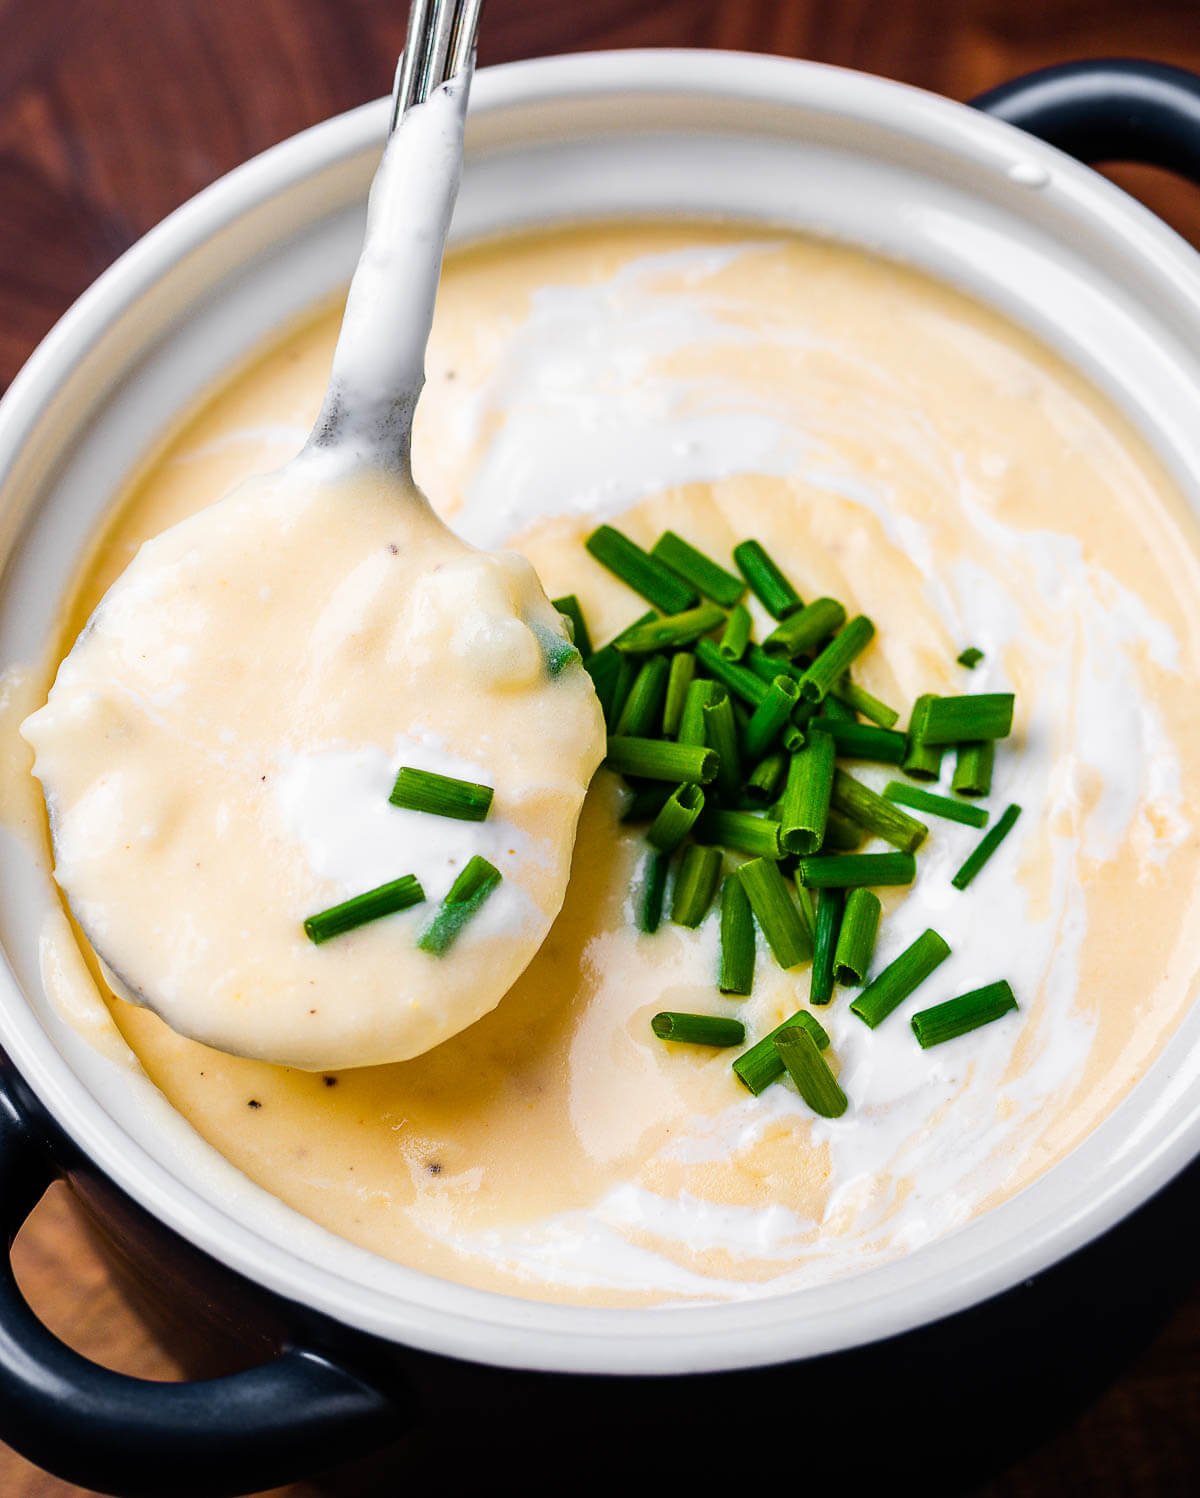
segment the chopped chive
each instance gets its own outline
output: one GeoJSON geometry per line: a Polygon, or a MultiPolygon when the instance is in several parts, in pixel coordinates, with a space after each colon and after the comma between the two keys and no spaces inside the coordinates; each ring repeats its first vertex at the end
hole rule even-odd
{"type": "Polygon", "coordinates": [[[929,713],[936,699],[935,695],[925,694],[918,697],[913,707],[907,732],[905,756],[901,762],[902,770],[912,778],[923,781],[936,781],[940,775],[943,750],[941,746],[927,745],[924,735],[929,713]]]}
{"type": "Polygon", "coordinates": [[[419,881],[414,875],[406,875],[346,900],[308,918],[303,923],[306,935],[316,945],[373,921],[425,901],[425,894],[419,881]]]}
{"type": "Polygon", "coordinates": [[[706,784],[713,779],[717,771],[718,755],[702,746],[647,738],[610,735],[607,741],[606,764],[615,772],[629,777],[668,781],[679,783],[690,781],[706,784]]]}
{"type": "Polygon", "coordinates": [[[788,969],[811,957],[812,943],[783,877],[772,860],[756,858],[740,866],[736,875],[741,880],[756,919],[779,966],[788,969]]]}
{"type": "Polygon", "coordinates": [[[723,1048],[744,1044],[745,1028],[741,1021],[733,1018],[667,1011],[653,1015],[651,1022],[652,1031],[658,1038],[675,1042],[723,1048]]]}
{"type": "Polygon", "coordinates": [[[673,890],[671,919],[676,924],[693,928],[699,925],[710,907],[721,877],[722,867],[722,856],[719,848],[692,843],[685,849],[673,890]]]}
{"type": "Polygon", "coordinates": [[[651,845],[660,851],[669,854],[675,850],[691,830],[704,807],[705,801],[704,792],[694,782],[677,786],[658,813],[647,834],[647,839],[651,845]]]}
{"type": "Polygon", "coordinates": [[[736,876],[730,875],[724,879],[721,896],[719,990],[726,994],[749,995],[752,991],[756,954],[756,942],[752,913],[744,888],[736,876]]]}
{"type": "Polygon", "coordinates": [[[726,660],[721,654],[718,646],[710,640],[702,639],[697,643],[695,652],[698,665],[735,695],[754,707],[759,705],[769,690],[769,685],[753,672],[740,664],[726,660]]]}
{"type": "Polygon", "coordinates": [[[568,667],[583,660],[581,653],[569,639],[562,633],[537,621],[529,621],[529,628],[537,640],[542,652],[547,671],[551,677],[555,677],[568,667]]]}
{"type": "Polygon", "coordinates": [[[768,1086],[784,1074],[785,1067],[774,1043],[784,1031],[796,1026],[806,1030],[820,1051],[829,1046],[829,1036],[815,1016],[803,1009],[791,1016],[734,1061],[731,1067],[739,1080],[755,1095],[759,1095],[768,1086]]]}
{"type": "Polygon", "coordinates": [[[869,643],[876,632],[872,621],[862,614],[849,621],[805,671],[799,684],[803,700],[818,702],[823,701],[832,687],[869,643]]]}
{"type": "Polygon", "coordinates": [[[754,769],[747,780],[744,791],[745,796],[752,804],[767,805],[774,800],[784,779],[789,759],[783,752],[777,752],[764,758],[754,769]]]}
{"type": "Polygon", "coordinates": [[[694,678],[695,668],[695,657],[689,652],[678,652],[671,658],[664,704],[662,725],[664,737],[677,737],[681,722],[688,690],[694,678]]]}
{"type": "Polygon", "coordinates": [[[734,548],[733,555],[736,564],[753,592],[773,618],[781,620],[800,610],[802,602],[798,594],[760,543],[754,540],[746,540],[734,548]]]}
{"type": "Polygon", "coordinates": [[[886,730],[892,729],[899,718],[899,713],[847,677],[829,689],[831,696],[886,730]]]}
{"type": "Polygon", "coordinates": [[[868,1027],[875,1028],[921,985],[950,954],[950,947],[936,931],[927,929],[884,969],[848,1006],[868,1027]]]}
{"type": "Polygon", "coordinates": [[[688,686],[677,736],[679,744],[707,746],[704,708],[711,703],[722,690],[718,683],[705,679],[694,679],[688,686]]]}
{"type": "Polygon", "coordinates": [[[730,696],[720,688],[702,708],[706,740],[719,757],[716,775],[716,786],[727,805],[734,805],[740,792],[742,777],[737,728],[730,696]]]}
{"type": "Polygon", "coordinates": [[[626,654],[646,654],[669,648],[689,645],[716,628],[726,616],[717,605],[709,603],[672,615],[659,616],[625,632],[614,647],[626,654]]]}
{"type": "Polygon", "coordinates": [[[793,880],[793,888],[796,898],[796,902],[811,943],[815,940],[816,924],[816,905],[811,891],[802,886],[796,885],[793,880]]]}
{"type": "Polygon", "coordinates": [[[812,888],[831,888],[874,887],[911,884],[915,877],[915,860],[909,852],[890,852],[877,854],[838,854],[803,857],[798,861],[795,874],[797,882],[812,888]]]}
{"type": "Polygon", "coordinates": [[[613,527],[602,524],[586,538],[585,546],[598,562],[665,613],[672,614],[686,610],[699,603],[697,592],[659,560],[654,559],[632,540],[613,527]]]}
{"type": "Polygon", "coordinates": [[[1012,828],[1021,813],[1021,807],[1015,803],[1009,805],[995,824],[980,840],[976,847],[952,878],[951,885],[960,890],[965,890],[991,858],[1012,828]]]}
{"type": "Polygon", "coordinates": [[[669,785],[659,782],[653,782],[647,785],[638,787],[622,813],[621,818],[622,823],[634,823],[644,821],[653,821],[673,793],[673,788],[669,785]]]}
{"type": "Polygon", "coordinates": [[[866,829],[839,811],[831,807],[827,816],[824,835],[820,848],[820,852],[851,852],[860,848],[867,836],[866,829]]]}
{"type": "Polygon", "coordinates": [[[835,771],[835,750],[833,741],[827,733],[814,729],[809,735],[803,748],[791,756],[780,805],[781,845],[787,853],[805,854],[814,852],[821,846],[824,835],[835,771]]]}
{"type": "Polygon", "coordinates": [[[843,771],[837,770],[834,775],[831,799],[832,806],[864,827],[871,835],[880,837],[906,853],[912,853],[921,845],[928,833],[927,826],[843,771]]]}
{"type": "Polygon", "coordinates": [[[970,797],[982,797],[989,794],[991,787],[995,750],[995,740],[984,740],[960,744],[957,751],[956,762],[952,780],[952,788],[958,795],[970,797]]]}
{"type": "Polygon", "coordinates": [[[751,617],[746,607],[739,602],[728,615],[725,627],[718,644],[718,648],[722,656],[729,661],[736,662],[740,661],[745,652],[749,642],[752,625],[751,617]]]}
{"type": "Polygon", "coordinates": [[[435,915],[418,938],[417,945],[421,950],[437,955],[444,955],[502,880],[501,872],[485,858],[475,854],[457,876],[435,915]]]}
{"type": "Polygon", "coordinates": [[[846,619],[846,611],[840,603],[832,598],[821,597],[785,618],[763,641],[763,649],[767,655],[782,656],[792,659],[818,645],[842,626],[846,619]]]}
{"type": "MultiPolygon", "coordinates": [[[[825,698],[820,704],[820,715],[829,720],[858,726],[856,715],[853,709],[830,693],[825,698]]],[[[807,704],[812,711],[816,710],[817,704],[807,704]]]]}
{"type": "Polygon", "coordinates": [[[851,890],[847,896],[838,935],[834,959],[834,976],[841,985],[862,984],[868,971],[876,937],[881,910],[881,902],[872,890],[860,887],[851,890]]]}
{"type": "Polygon", "coordinates": [[[845,896],[841,888],[826,887],[818,890],[809,1001],[813,1007],[828,1004],[832,998],[834,975],[834,956],[845,896]]]}
{"type": "Polygon", "coordinates": [[[652,934],[657,931],[661,922],[670,855],[654,851],[647,860],[638,906],[638,927],[643,933],[652,934]]]}
{"type": "Polygon", "coordinates": [[[789,754],[797,753],[804,747],[807,740],[807,727],[798,721],[795,712],[791,721],[785,724],[780,736],[780,743],[783,749],[789,754]]]}
{"type": "Polygon", "coordinates": [[[884,788],[884,798],[892,802],[976,828],[985,826],[988,820],[988,813],[985,809],[960,802],[902,782],[892,781],[884,788]]]}
{"type": "MultiPolygon", "coordinates": [[[[840,756],[893,765],[900,765],[906,750],[906,738],[904,734],[882,727],[828,717],[824,713],[811,721],[831,736],[840,756]]],[[[824,710],[830,706],[831,699],[827,698],[823,706],[824,710]]]]}
{"type": "Polygon", "coordinates": [[[479,822],[486,819],[494,797],[493,787],[406,766],[400,769],[389,797],[390,803],[400,808],[428,813],[458,820],[479,822]]]}
{"type": "Polygon", "coordinates": [[[552,606],[571,621],[572,642],[586,661],[594,652],[590,634],[577,597],[573,594],[569,594],[552,601],[552,606]]]}
{"type": "Polygon", "coordinates": [[[746,592],[744,583],[671,531],[666,531],[652,547],[651,556],[668,567],[705,596],[726,608],[735,606],[746,592]]]}
{"type": "Polygon", "coordinates": [[[662,711],[670,665],[664,656],[652,656],[641,664],[614,728],[614,735],[645,738],[655,736],[661,728],[662,711]]]}
{"type": "Polygon", "coordinates": [[[743,663],[751,672],[769,685],[780,674],[788,675],[798,682],[804,672],[782,656],[767,654],[761,646],[752,642],[747,649],[743,663]]]}
{"type": "Polygon", "coordinates": [[[935,697],[928,709],[923,729],[923,741],[929,745],[948,744],[1005,738],[1010,734],[1013,720],[1014,697],[1013,693],[990,693],[965,696],[935,697]]]}
{"type": "Polygon", "coordinates": [[[967,647],[956,658],[958,663],[968,669],[974,669],[979,662],[984,659],[984,652],[976,647],[967,647]]]}
{"type": "Polygon", "coordinates": [[[780,828],[777,822],[751,812],[738,810],[710,809],[696,828],[699,841],[719,845],[731,851],[769,859],[780,859],[782,852],[780,841],[780,828]]]}
{"type": "Polygon", "coordinates": [[[660,617],[656,610],[650,609],[641,614],[608,642],[606,648],[612,648],[617,651],[621,644],[634,632],[660,617]]]}
{"type": "Polygon", "coordinates": [[[747,756],[752,760],[756,760],[774,745],[788,723],[798,700],[798,685],[792,678],[780,675],[769,685],[767,694],[751,716],[744,735],[744,746],[747,756]]]}
{"type": "Polygon", "coordinates": [[[606,724],[611,728],[620,714],[636,674],[635,664],[622,655],[610,644],[596,652],[584,661],[584,668],[591,677],[604,714],[606,724]]]}
{"type": "Polygon", "coordinates": [[[953,1039],[1000,1018],[1019,1007],[1008,981],[1000,980],[912,1015],[911,1024],[921,1048],[926,1049],[953,1039]]]}
{"type": "Polygon", "coordinates": [[[791,1026],[775,1037],[773,1044],[783,1064],[805,1102],[818,1116],[832,1118],[845,1114],[848,1101],[813,1038],[802,1026],[791,1026]]]}

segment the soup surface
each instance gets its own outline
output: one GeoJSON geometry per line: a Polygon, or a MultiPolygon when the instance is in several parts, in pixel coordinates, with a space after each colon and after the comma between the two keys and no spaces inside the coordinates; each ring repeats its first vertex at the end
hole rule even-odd
{"type": "MultiPolygon", "coordinates": [[[[613,224],[497,241],[451,254],[444,273],[415,438],[415,475],[441,515],[469,541],[527,555],[551,596],[576,592],[598,643],[644,612],[644,603],[588,556],[582,539],[605,518],[648,547],[668,526],[725,563],[739,539],[758,537],[808,598],[828,594],[874,619],[880,634],[855,671],[866,688],[905,710],[920,692],[1016,691],[1015,735],[998,752],[990,809],[1019,801],[1025,814],[983,875],[963,893],[949,879],[980,834],[933,818],[913,889],[886,892],[875,972],[931,925],[954,952],[915,998],[874,1032],[850,1013],[844,989],[823,1015],[850,1108],[839,1120],[816,1120],[787,1081],[751,1098],[730,1072],[730,1054],[657,1041],[648,1020],[663,1008],[737,1015],[755,1040],[805,1001],[808,970],[780,971],[762,949],[750,999],[716,993],[717,920],[639,935],[634,912],[646,851],[643,828],[620,824],[625,791],[602,769],[584,807],[566,904],[538,956],[495,1011],[433,1051],[398,1065],[315,1075],[224,1055],[175,1034],[152,1014],[104,995],[125,1039],[168,1100],[231,1162],[294,1208],[360,1246],[444,1277],[537,1298],[626,1305],[755,1294],[812,1284],[918,1248],[1028,1184],[1100,1122],[1147,1067],[1192,995],[1200,962],[1200,844],[1188,810],[1200,802],[1200,572],[1195,531],[1168,479],[1123,419],[1057,357],[989,310],[904,268],[792,235],[726,226],[613,224]],[[1003,977],[1022,1006],[1003,1021],[926,1053],[906,1023],[910,1012],[1003,977]],[[972,644],[986,655],[971,673],[955,657],[972,644]]],[[[320,405],[339,321],[331,306],[237,371],[167,439],[121,500],[76,582],[53,665],[139,546],[247,476],[277,467],[301,446],[320,405]]],[[[877,787],[891,771],[855,769],[877,787]]]]}

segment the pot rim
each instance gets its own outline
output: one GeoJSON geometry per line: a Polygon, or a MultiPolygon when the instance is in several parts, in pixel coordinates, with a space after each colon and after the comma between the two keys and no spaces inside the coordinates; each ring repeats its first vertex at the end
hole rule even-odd
{"type": "MultiPolygon", "coordinates": [[[[1186,1096],[1196,1068],[1179,1068],[1131,1130],[1128,1105],[1146,1086],[1140,1082],[1097,1130],[1032,1186],[975,1221],[904,1259],[809,1290],[730,1303],[636,1310],[598,1309],[535,1301],[474,1289],[387,1263],[387,1285],[337,1274],[214,1206],[193,1184],[167,1171],[108,1115],[41,1026],[7,970],[8,1003],[0,1004],[0,1041],[43,1104],[80,1149],[132,1199],[213,1258],[268,1289],[347,1325],[424,1350],[505,1366],[599,1373],[671,1373],[726,1370],[813,1356],[898,1334],[993,1296],[1057,1261],[1120,1220],[1187,1164],[1200,1147],[1200,1090],[1186,1096]],[[1048,1179],[1071,1191],[1043,1191],[1048,1179]]],[[[1120,189],[1049,145],[960,104],[903,84],[828,65],[742,53],[677,50],[634,50],[542,58],[481,70],[473,88],[471,120],[568,98],[691,94],[850,118],[937,148],[977,171],[1003,171],[1015,160],[1042,162],[1053,174],[1044,194],[1119,242],[1193,320],[1200,318],[1200,260],[1182,238],[1120,189]]],[[[375,146],[383,136],[388,103],[379,99],[305,130],[238,167],[193,197],[137,242],[84,293],[48,334],[0,402],[0,483],[70,369],[114,326],[155,282],[204,240],[268,198],[375,146]]]]}

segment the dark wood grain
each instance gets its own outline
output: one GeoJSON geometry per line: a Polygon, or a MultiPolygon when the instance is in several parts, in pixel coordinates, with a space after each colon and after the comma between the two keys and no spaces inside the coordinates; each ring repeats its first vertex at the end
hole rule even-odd
{"type": "MultiPolygon", "coordinates": [[[[101,270],[163,215],[237,163],[295,131],[385,91],[404,28],[403,0],[0,0],[0,387],[5,386],[52,323],[101,270]]],[[[964,99],[1026,69],[1075,57],[1134,53],[1200,69],[1200,21],[1194,0],[817,0],[490,0],[480,50],[484,64],[564,51],[636,46],[704,46],[776,52],[865,69],[964,99]]],[[[1200,1491],[1200,1294],[1183,1299],[1154,1340],[1083,1414],[1070,1419],[1042,1446],[978,1492],[988,1498],[1036,1498],[1083,1493],[1165,1498],[1200,1491]]],[[[50,1326],[102,1363],[150,1377],[176,1377],[179,1369],[122,1304],[60,1191],[45,1201],[17,1246],[21,1281],[50,1326]]],[[[1120,168],[1112,175],[1200,245],[1200,193],[1147,168],[1120,168]]],[[[0,1448],[0,1498],[61,1498],[80,1491],[37,1472],[0,1448]]],[[[393,1477],[377,1489],[360,1479],[354,1491],[395,1491],[393,1477]]],[[[288,1498],[311,1498],[314,1486],[288,1488],[288,1498]]]]}

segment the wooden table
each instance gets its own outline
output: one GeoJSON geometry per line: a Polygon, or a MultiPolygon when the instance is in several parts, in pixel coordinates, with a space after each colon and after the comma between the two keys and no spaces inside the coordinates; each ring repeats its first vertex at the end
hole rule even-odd
{"type": "MultiPolygon", "coordinates": [[[[299,129],[384,92],[403,36],[403,0],[0,0],[0,389],[5,386],[60,313],[116,255],[179,203],[244,159],[299,129]]],[[[483,64],[564,51],[635,46],[707,46],[774,52],[859,67],[963,99],[1033,66],[1081,56],[1144,55],[1200,69],[1200,18],[1192,0],[888,0],[490,0],[479,57],[483,64]]],[[[1174,1309],[1146,1347],[1084,1412],[1071,1417],[1035,1451],[975,1492],[990,1498],[1027,1498],[1082,1492],[1156,1497],[1200,1493],[1200,1295],[1185,1278],[1168,1295],[1174,1309]]],[[[179,1370],[122,1304],[58,1189],[46,1199],[17,1245],[21,1282],[48,1324],[86,1353],[120,1370],[169,1379],[179,1370]]],[[[1200,193],[1148,169],[1120,168],[1114,175],[1200,246],[1200,193]]],[[[81,1491],[45,1476],[0,1447],[0,1498],[60,1498],[81,1491]]],[[[338,1489],[362,1494],[394,1490],[360,1474],[338,1489]]],[[[309,1498],[316,1486],[302,1483],[279,1493],[309,1498]]],[[[1173,1208],[1185,1233],[1191,1201],[1173,1208]]],[[[1157,1272],[1145,1262],[1129,1264],[1134,1277],[1157,1272]]]]}

